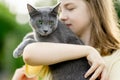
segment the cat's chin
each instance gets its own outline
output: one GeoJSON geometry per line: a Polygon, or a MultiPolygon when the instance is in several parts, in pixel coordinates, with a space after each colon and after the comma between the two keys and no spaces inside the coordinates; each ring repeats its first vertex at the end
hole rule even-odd
{"type": "Polygon", "coordinates": [[[50,35],[50,33],[48,34],[39,34],[44,37],[50,35]]]}
{"type": "Polygon", "coordinates": [[[52,33],[42,33],[38,31],[37,30],[37,34],[44,37],[50,35],[52,33]]]}

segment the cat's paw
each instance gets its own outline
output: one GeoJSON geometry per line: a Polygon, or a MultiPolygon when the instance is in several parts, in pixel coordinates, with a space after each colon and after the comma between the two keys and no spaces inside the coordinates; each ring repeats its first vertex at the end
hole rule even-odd
{"type": "Polygon", "coordinates": [[[16,48],[13,52],[13,57],[16,58],[20,57],[22,55],[23,51],[22,49],[18,49],[16,48]]]}

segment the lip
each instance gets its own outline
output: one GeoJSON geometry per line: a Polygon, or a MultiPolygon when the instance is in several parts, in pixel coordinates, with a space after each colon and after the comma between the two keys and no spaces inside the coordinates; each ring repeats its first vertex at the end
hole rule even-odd
{"type": "Polygon", "coordinates": [[[72,25],[73,24],[66,24],[66,25],[69,29],[72,25]]]}

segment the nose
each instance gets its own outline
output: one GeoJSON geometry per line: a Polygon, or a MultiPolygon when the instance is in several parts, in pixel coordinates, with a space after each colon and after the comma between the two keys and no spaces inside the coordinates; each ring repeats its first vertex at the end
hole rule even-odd
{"type": "Polygon", "coordinates": [[[68,15],[65,13],[61,12],[59,15],[59,19],[64,22],[65,21],[68,19],[68,15]]]}
{"type": "Polygon", "coordinates": [[[47,31],[49,30],[44,30],[45,33],[49,32],[47,31]]]}

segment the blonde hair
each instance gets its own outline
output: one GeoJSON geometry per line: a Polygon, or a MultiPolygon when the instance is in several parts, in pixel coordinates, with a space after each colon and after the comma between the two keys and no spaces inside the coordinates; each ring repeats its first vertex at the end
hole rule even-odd
{"type": "Polygon", "coordinates": [[[91,22],[92,20],[92,26],[91,39],[90,39],[92,46],[99,49],[101,54],[101,55],[105,56],[103,55],[108,55],[112,53],[114,51],[120,48],[120,39],[119,41],[120,37],[119,38],[118,33],[120,33],[118,27],[118,20],[116,14],[116,12],[114,8],[113,1],[111,0],[86,0],[87,3],[89,7],[91,14],[92,18],[91,22]]]}
{"type": "MultiPolygon", "coordinates": [[[[112,53],[114,51],[120,48],[120,45],[119,47],[120,43],[119,41],[120,37],[118,36],[117,36],[119,32],[118,26],[118,22],[117,19],[118,21],[116,14],[112,0],[86,0],[87,3],[91,13],[92,17],[92,25],[91,40],[92,46],[99,49],[102,56],[103,55],[108,55],[112,53]]],[[[43,71],[40,72],[42,72],[47,73],[45,74],[41,76],[45,76],[45,78],[42,80],[52,80],[52,76],[51,74],[48,66],[44,66],[44,67],[43,71]],[[46,72],[48,73],[44,72],[46,70],[48,71],[46,72]],[[47,79],[44,79],[46,78],[47,76],[47,79]]]]}

